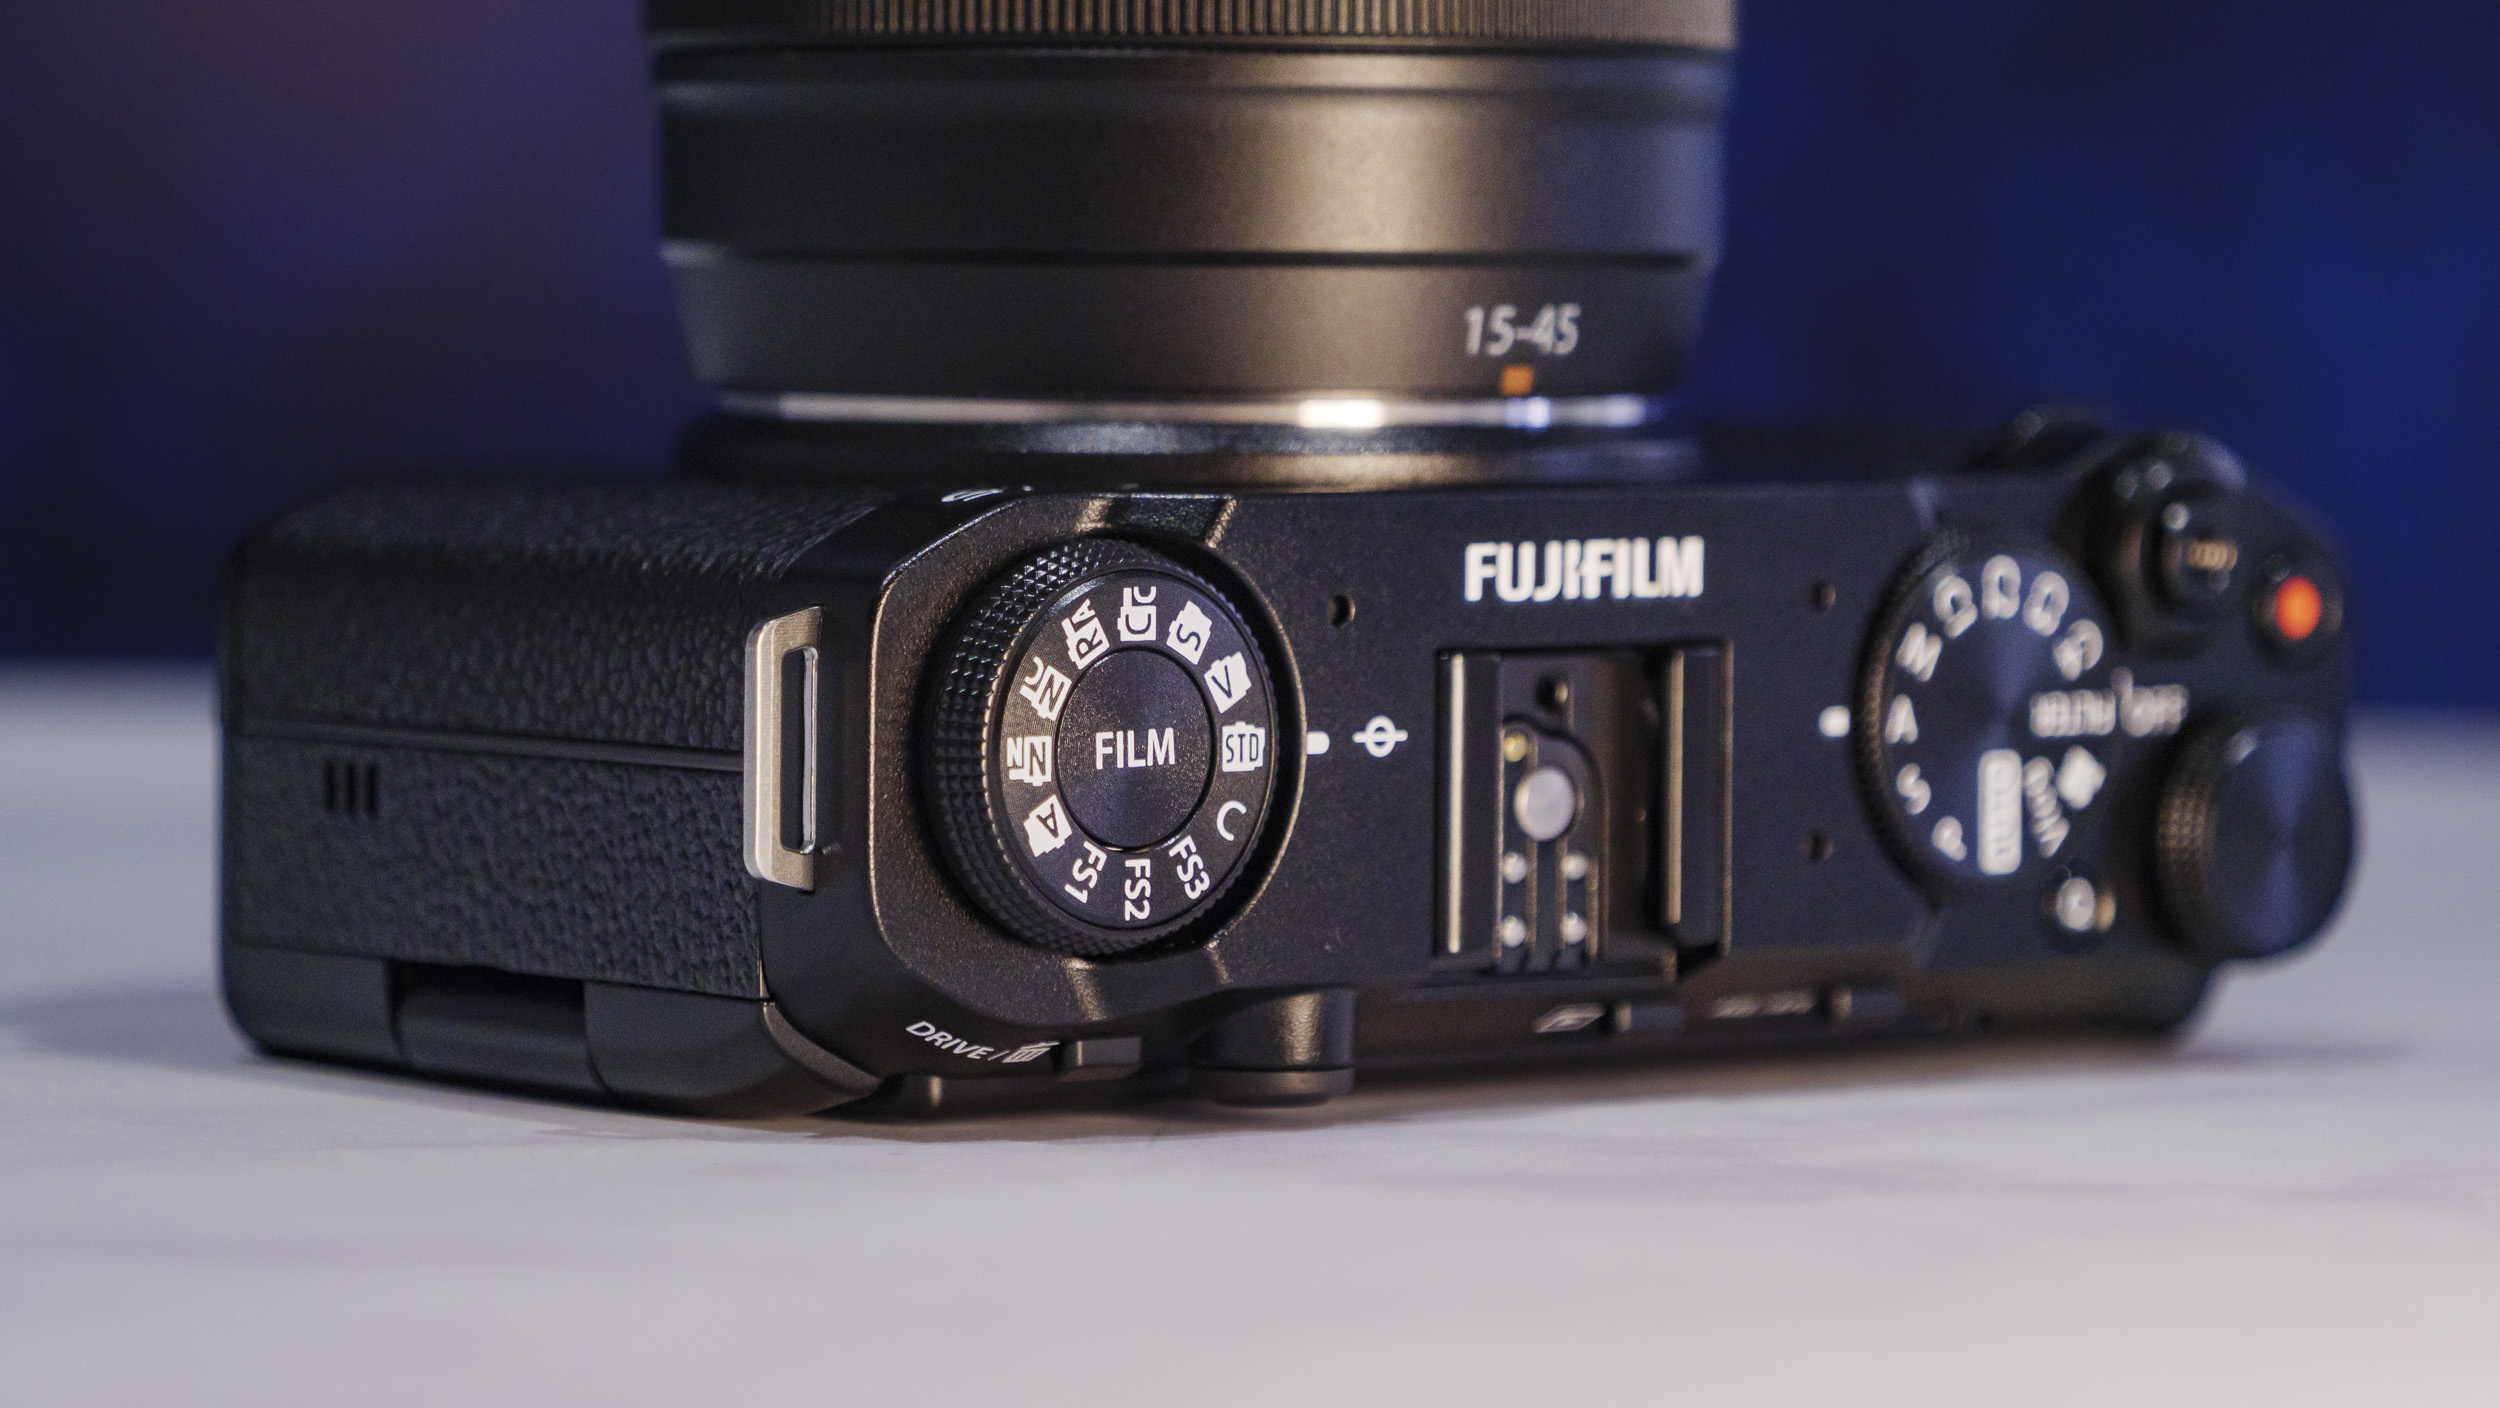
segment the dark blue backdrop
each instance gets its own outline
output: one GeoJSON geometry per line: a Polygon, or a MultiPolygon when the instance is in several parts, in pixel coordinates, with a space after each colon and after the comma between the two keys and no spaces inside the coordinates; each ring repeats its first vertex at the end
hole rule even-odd
{"type": "MultiPolygon", "coordinates": [[[[1692,394],[1724,417],[1935,427],[1987,421],[2038,399],[2092,402],[2128,419],[2210,428],[2333,516],[2353,549],[2357,654],[2365,693],[2380,700],[2500,706],[2488,543],[2500,520],[2500,99],[2500,11],[2400,0],[1758,0],[1749,7],[1731,154],[1729,252],[1692,394]]],[[[209,641],[216,563],[231,536],[302,489],[352,469],[436,465],[658,465],[694,403],[654,251],[650,126],[630,0],[440,0],[407,8],[305,0],[82,0],[0,8],[0,653],[198,653],[209,641]]]]}

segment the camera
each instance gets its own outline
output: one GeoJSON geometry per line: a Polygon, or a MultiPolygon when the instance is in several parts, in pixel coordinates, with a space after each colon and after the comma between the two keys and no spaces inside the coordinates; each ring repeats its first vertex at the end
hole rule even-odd
{"type": "Polygon", "coordinates": [[[1672,400],[1716,254],[1718,141],[1734,18],[1725,0],[942,6],[891,0],[653,0],[668,257],[698,370],[719,397],[667,480],[372,480],[295,508],[237,550],[224,618],[223,974],[236,1022],[266,1050],[706,1116],[935,1108],[1186,1088],[1230,1105],[1307,1105],[1348,1091],[1357,1071],[1581,1061],[2061,1025],[2169,1032],[2192,1017],[2220,965],[2297,951],[2329,924],[2353,864],[2341,573],[2323,532],[2209,439],[2042,412],[1961,440],[1693,432],[1672,400]]]}

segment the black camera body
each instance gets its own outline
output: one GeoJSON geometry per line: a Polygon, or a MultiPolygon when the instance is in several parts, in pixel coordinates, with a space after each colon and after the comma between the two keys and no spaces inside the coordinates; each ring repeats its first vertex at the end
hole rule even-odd
{"type": "Polygon", "coordinates": [[[376,483],[334,492],[276,521],[238,552],[225,620],[224,978],[238,1024],[267,1049],[718,1116],[931,1106],[1100,1084],[1258,1105],[1324,1101],[1365,1068],[1583,1058],[2051,1023],[2174,1029],[2223,963],[2295,950],[2331,918],[2352,863],[2339,574],[2320,534],[2210,442],[2037,416],[1971,445],[1706,439],[1672,400],[1718,250],[1718,141],[1734,27],[1730,0],[1481,0],[1432,7],[1192,0],[1153,6],[953,6],[907,0],[652,0],[667,245],[696,369],[718,395],[667,481],[376,483]]]}
{"type": "Polygon", "coordinates": [[[268,1046],[719,1114],[789,1113],[858,1098],[1187,1072],[1217,1099],[1284,1104],[1340,1092],[1357,1066],[1527,1060],[2041,1023],[2171,1029],[2193,1013],[2217,964],[2296,948],[2324,925],[2351,863],[2338,577],[2320,538],[2206,442],[2106,436],[2047,464],[1849,480],[1354,494],[854,494],[792,484],[367,485],[315,502],[260,535],[239,555],[227,635],[226,971],[238,1018],[268,1046]]]}

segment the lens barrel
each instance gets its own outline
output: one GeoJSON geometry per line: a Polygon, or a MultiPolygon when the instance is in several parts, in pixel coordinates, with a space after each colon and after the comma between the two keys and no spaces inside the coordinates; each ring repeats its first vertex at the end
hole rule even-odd
{"type": "Polygon", "coordinates": [[[1680,374],[1717,250],[1720,119],[1734,22],[1729,0],[726,0],[654,0],[649,10],[661,99],[667,251],[697,368],[730,410],[798,424],[1017,427],[1085,449],[1068,427],[1158,424],[1321,438],[1625,431],[1650,425],[1680,374]]]}

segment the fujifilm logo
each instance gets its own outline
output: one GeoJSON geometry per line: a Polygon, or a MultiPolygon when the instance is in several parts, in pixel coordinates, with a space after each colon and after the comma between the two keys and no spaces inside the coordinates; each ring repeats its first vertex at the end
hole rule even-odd
{"type": "Polygon", "coordinates": [[[1465,550],[1465,600],[1483,602],[1488,588],[1505,603],[1543,603],[1566,600],[1699,598],[1704,590],[1704,539],[1698,536],[1621,539],[1551,540],[1539,545],[1533,542],[1472,543],[1465,550]]]}

